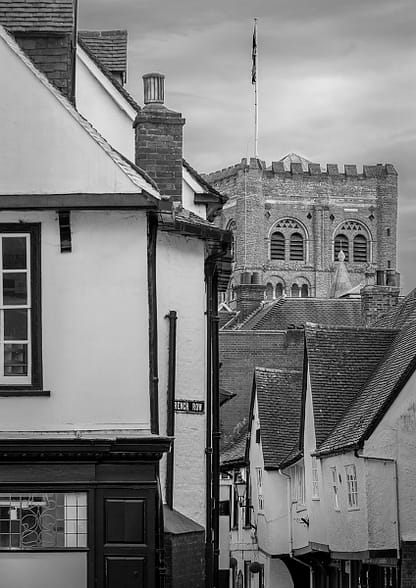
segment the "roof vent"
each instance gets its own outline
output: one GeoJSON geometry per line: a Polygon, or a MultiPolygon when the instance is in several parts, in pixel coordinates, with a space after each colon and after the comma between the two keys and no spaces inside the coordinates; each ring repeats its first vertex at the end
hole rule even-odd
{"type": "Polygon", "coordinates": [[[165,75],[158,73],[151,73],[143,75],[144,91],[144,104],[164,104],[164,85],[165,75]]]}

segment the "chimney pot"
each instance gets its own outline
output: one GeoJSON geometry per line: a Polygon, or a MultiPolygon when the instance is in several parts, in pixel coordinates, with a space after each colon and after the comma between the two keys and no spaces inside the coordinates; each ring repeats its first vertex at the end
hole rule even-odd
{"type": "Polygon", "coordinates": [[[164,85],[165,75],[158,73],[150,73],[143,75],[144,93],[144,105],[153,104],[164,104],[164,85]]]}

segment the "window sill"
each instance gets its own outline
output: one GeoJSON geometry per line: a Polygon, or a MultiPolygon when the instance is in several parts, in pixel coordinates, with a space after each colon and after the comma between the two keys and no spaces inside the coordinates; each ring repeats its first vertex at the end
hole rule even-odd
{"type": "Polygon", "coordinates": [[[17,389],[8,388],[2,389],[0,387],[0,397],[19,397],[23,396],[24,397],[50,397],[51,392],[46,390],[39,390],[27,388],[17,389]]]}

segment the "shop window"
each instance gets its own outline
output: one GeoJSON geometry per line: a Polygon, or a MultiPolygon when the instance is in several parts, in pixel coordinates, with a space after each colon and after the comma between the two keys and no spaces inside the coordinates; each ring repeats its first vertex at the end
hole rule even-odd
{"type": "Polygon", "coordinates": [[[87,547],[87,493],[30,493],[14,494],[0,493],[0,550],[61,550],[87,547]]]}

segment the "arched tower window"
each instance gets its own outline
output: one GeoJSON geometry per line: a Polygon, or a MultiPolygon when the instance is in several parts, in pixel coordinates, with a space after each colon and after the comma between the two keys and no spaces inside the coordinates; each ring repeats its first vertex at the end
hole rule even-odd
{"type": "Polygon", "coordinates": [[[273,298],[273,286],[269,281],[266,286],[266,299],[268,300],[272,300],[273,298]]]}
{"type": "Polygon", "coordinates": [[[290,247],[289,256],[290,260],[299,261],[304,261],[304,241],[303,237],[300,233],[296,232],[291,234],[290,239],[290,247]]]}
{"type": "Polygon", "coordinates": [[[334,234],[334,261],[338,261],[338,255],[341,250],[345,253],[345,262],[364,263],[368,263],[371,259],[371,234],[367,227],[359,221],[353,220],[346,220],[338,226],[334,234]]]}
{"type": "Polygon", "coordinates": [[[353,262],[362,262],[364,263],[368,261],[368,253],[367,238],[362,234],[357,234],[353,240],[353,262]]]}
{"type": "Polygon", "coordinates": [[[307,284],[303,284],[301,288],[301,297],[305,298],[309,296],[309,291],[308,286],[307,284]]]}
{"type": "Polygon", "coordinates": [[[349,241],[347,237],[343,234],[339,234],[335,236],[334,245],[334,260],[336,261],[338,260],[338,256],[341,250],[342,250],[345,256],[345,261],[348,262],[349,260],[349,241]]]}
{"type": "Polygon", "coordinates": [[[234,219],[230,219],[227,224],[226,229],[226,230],[231,231],[232,235],[231,248],[231,256],[234,261],[235,259],[235,239],[236,223],[234,219]]]}
{"type": "Polygon", "coordinates": [[[276,298],[282,297],[283,295],[283,284],[279,282],[279,283],[276,284],[275,293],[276,298]]]}
{"type": "Polygon", "coordinates": [[[285,260],[285,237],[279,230],[271,235],[271,243],[270,256],[272,260],[285,260]]]}
{"type": "Polygon", "coordinates": [[[300,291],[299,286],[295,283],[294,283],[291,288],[291,296],[294,297],[299,297],[300,295],[300,291]]]}
{"type": "Polygon", "coordinates": [[[273,227],[270,237],[270,260],[295,261],[305,261],[307,257],[307,238],[306,229],[302,226],[300,222],[292,218],[285,218],[278,220],[273,227]]]}

